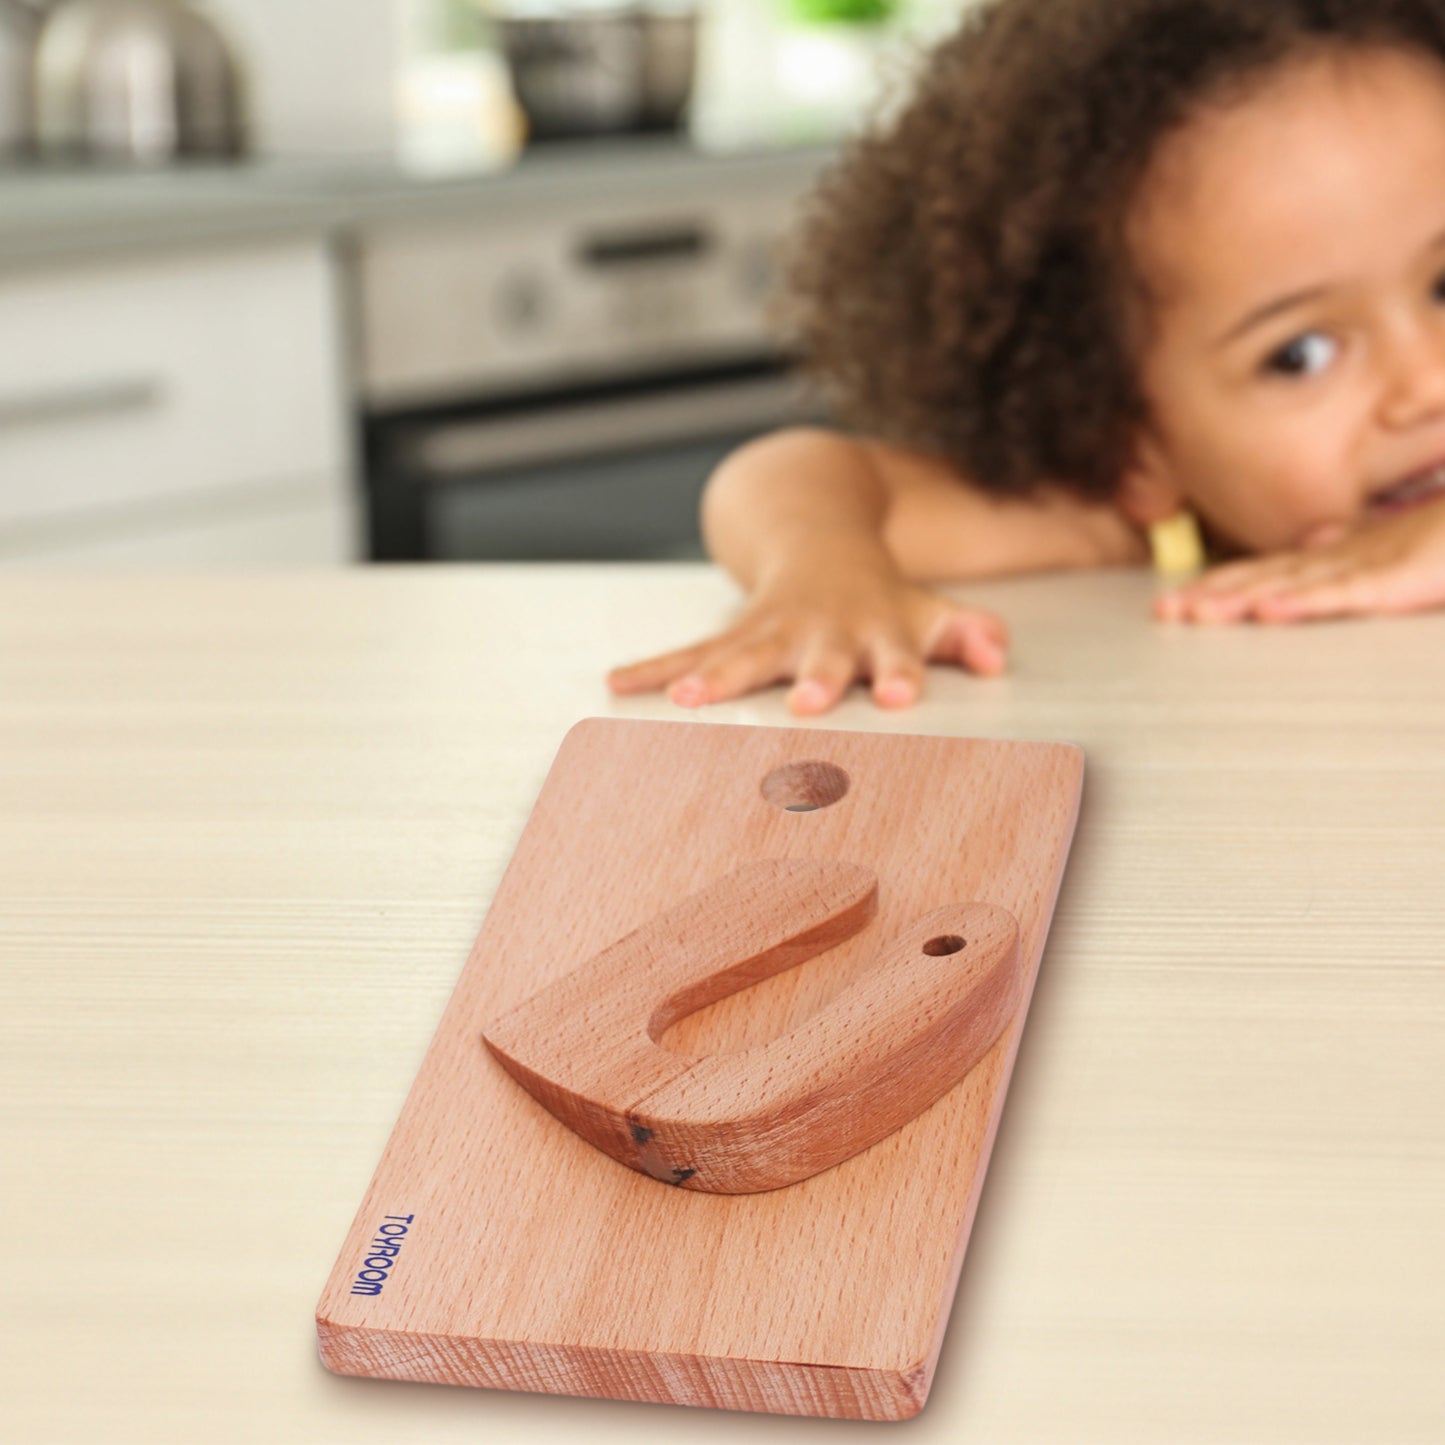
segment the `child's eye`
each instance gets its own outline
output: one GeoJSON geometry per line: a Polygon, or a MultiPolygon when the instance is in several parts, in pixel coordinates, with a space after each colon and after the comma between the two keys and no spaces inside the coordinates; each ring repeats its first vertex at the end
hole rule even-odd
{"type": "Polygon", "coordinates": [[[1270,373],[1288,376],[1306,376],[1318,373],[1332,361],[1336,353],[1336,343],[1323,333],[1315,332],[1296,337],[1275,351],[1266,359],[1265,368],[1270,373]]]}
{"type": "Polygon", "coordinates": [[[1435,279],[1432,290],[1435,301],[1440,302],[1445,302],[1445,273],[1443,273],[1435,279]]]}

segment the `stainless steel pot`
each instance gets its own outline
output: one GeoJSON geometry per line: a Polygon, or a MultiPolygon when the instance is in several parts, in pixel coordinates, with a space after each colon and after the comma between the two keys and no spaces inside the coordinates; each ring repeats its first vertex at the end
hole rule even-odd
{"type": "Polygon", "coordinates": [[[18,0],[0,0],[0,161],[24,155],[29,151],[33,137],[31,80],[35,45],[39,21],[34,9],[18,0]]]}
{"type": "Polygon", "coordinates": [[[495,22],[518,102],[527,117],[531,141],[647,130],[671,130],[681,125],[691,95],[696,59],[698,19],[694,10],[677,6],[662,8],[620,4],[610,8],[593,7],[573,13],[542,8],[499,16],[495,22]]]}
{"type": "Polygon", "coordinates": [[[643,11],[644,65],[642,127],[651,130],[676,129],[683,121],[693,89],[697,59],[699,18],[695,10],[671,8],[643,11]]]}
{"type": "Polygon", "coordinates": [[[232,50],[214,23],[182,0],[59,0],[44,20],[35,55],[37,142],[44,156],[154,163],[184,158],[232,158],[244,152],[246,139],[240,72],[232,50]]]}

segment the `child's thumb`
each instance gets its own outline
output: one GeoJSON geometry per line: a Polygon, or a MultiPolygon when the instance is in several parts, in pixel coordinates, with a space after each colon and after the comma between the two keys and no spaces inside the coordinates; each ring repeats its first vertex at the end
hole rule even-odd
{"type": "Polygon", "coordinates": [[[956,604],[946,604],[935,624],[927,654],[933,660],[955,662],[980,675],[997,675],[1005,670],[1008,646],[1007,626],[994,614],[956,604]]]}

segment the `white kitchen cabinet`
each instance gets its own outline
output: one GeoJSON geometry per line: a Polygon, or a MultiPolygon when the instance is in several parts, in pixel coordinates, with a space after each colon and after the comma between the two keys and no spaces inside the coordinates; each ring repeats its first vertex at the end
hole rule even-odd
{"type": "Polygon", "coordinates": [[[183,564],[334,562],[356,556],[358,497],[348,435],[348,402],[341,357],[343,330],[334,257],[326,237],[315,237],[182,252],[159,249],[142,258],[0,272],[0,563],[183,564]]]}

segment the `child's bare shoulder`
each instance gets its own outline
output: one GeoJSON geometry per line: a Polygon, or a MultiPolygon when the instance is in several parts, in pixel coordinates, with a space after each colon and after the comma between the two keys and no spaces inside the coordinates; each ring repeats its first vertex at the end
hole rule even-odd
{"type": "Polygon", "coordinates": [[[1028,497],[997,496],[979,489],[954,464],[935,455],[883,441],[859,439],[890,496],[886,541],[908,576],[925,581],[949,581],[1054,569],[1128,565],[1148,560],[1145,538],[1112,502],[1088,501],[1062,486],[1042,486],[1028,497]]]}

